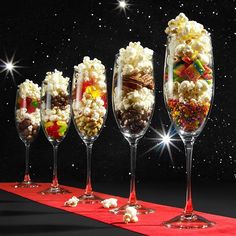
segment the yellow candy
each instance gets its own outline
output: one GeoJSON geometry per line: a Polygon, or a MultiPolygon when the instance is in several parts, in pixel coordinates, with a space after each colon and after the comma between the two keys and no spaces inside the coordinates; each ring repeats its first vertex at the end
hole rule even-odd
{"type": "Polygon", "coordinates": [[[62,126],[67,126],[67,123],[64,121],[57,121],[57,125],[62,126]]]}
{"type": "Polygon", "coordinates": [[[101,96],[101,94],[100,90],[95,87],[97,86],[88,86],[85,91],[87,93],[91,94],[93,98],[96,98],[101,96]]]}
{"type": "Polygon", "coordinates": [[[50,121],[49,121],[44,124],[45,128],[49,128],[47,127],[53,126],[54,123],[50,121]]]}

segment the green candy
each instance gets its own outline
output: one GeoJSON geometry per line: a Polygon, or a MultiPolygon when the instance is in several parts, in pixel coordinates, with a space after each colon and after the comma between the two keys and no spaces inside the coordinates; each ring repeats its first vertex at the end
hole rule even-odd
{"type": "Polygon", "coordinates": [[[38,106],[38,102],[37,101],[33,101],[32,104],[33,107],[37,108],[38,106]]]}
{"type": "Polygon", "coordinates": [[[195,62],[194,60],[194,64],[193,62],[194,66],[201,75],[203,75],[203,74],[205,70],[205,69],[200,61],[201,60],[196,60],[195,62]]]}
{"type": "Polygon", "coordinates": [[[67,125],[63,126],[61,126],[58,131],[60,133],[58,134],[64,135],[64,133],[65,133],[67,129],[67,125]]]}

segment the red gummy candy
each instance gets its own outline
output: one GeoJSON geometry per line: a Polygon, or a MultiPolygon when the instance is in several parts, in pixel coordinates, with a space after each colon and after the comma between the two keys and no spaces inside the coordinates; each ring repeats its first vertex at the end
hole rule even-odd
{"type": "Polygon", "coordinates": [[[94,82],[91,80],[87,81],[84,81],[82,84],[82,86],[80,98],[82,98],[83,94],[88,86],[90,86],[94,85],[94,82]]]}
{"type": "Polygon", "coordinates": [[[53,125],[47,128],[47,132],[50,137],[56,138],[60,138],[59,131],[58,133],[60,126],[58,126],[56,120],[53,125]]]}
{"type": "Polygon", "coordinates": [[[31,113],[35,112],[36,108],[30,105],[27,107],[27,112],[30,113],[31,113]]]}

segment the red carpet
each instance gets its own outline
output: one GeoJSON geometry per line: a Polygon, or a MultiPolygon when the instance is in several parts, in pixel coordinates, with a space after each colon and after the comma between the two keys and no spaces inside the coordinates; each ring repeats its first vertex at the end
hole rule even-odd
{"type": "MultiPolygon", "coordinates": [[[[31,189],[15,189],[11,187],[13,183],[0,183],[0,189],[10,192],[39,203],[56,208],[84,216],[115,226],[124,228],[128,230],[137,232],[145,235],[160,236],[199,236],[206,235],[211,236],[225,235],[229,236],[236,235],[236,219],[203,213],[201,215],[217,223],[214,227],[205,229],[193,230],[187,230],[169,229],[162,226],[162,222],[171,218],[181,213],[182,209],[146,202],[142,202],[146,206],[155,209],[155,213],[147,215],[139,215],[139,222],[135,223],[125,224],[122,221],[122,216],[109,213],[107,209],[102,208],[101,204],[88,205],[78,204],[75,208],[63,206],[64,202],[73,196],[78,196],[83,193],[82,189],[71,187],[63,186],[72,192],[71,194],[59,195],[51,195],[43,196],[37,193],[38,192],[47,188],[50,185],[43,182],[39,188],[31,189]]],[[[126,203],[127,199],[117,197],[119,206],[126,203]]],[[[114,196],[100,193],[96,194],[103,198],[109,198],[114,196]]]]}

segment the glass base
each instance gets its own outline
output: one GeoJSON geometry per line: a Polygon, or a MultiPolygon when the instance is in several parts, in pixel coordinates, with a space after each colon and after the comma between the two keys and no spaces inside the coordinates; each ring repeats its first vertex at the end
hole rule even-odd
{"type": "Polygon", "coordinates": [[[185,215],[183,214],[173,218],[171,220],[164,222],[164,225],[169,228],[189,229],[207,228],[212,226],[216,224],[200,216],[193,213],[192,215],[185,215]]]}
{"type": "Polygon", "coordinates": [[[153,213],[156,211],[150,208],[147,208],[142,205],[137,203],[138,204],[130,204],[128,203],[118,208],[116,208],[109,211],[112,213],[118,215],[124,215],[126,211],[126,208],[129,207],[133,207],[137,210],[137,214],[146,214],[153,213]]]}
{"type": "Polygon", "coordinates": [[[99,203],[105,199],[103,199],[93,194],[84,194],[78,197],[79,201],[78,203],[81,204],[92,204],[99,203]]]}
{"type": "Polygon", "coordinates": [[[40,185],[31,181],[21,181],[23,182],[19,182],[12,186],[15,188],[36,188],[40,186],[40,185]]]}
{"type": "Polygon", "coordinates": [[[54,194],[66,194],[71,192],[59,186],[57,187],[51,187],[47,189],[40,192],[39,193],[43,195],[54,194]]]}

